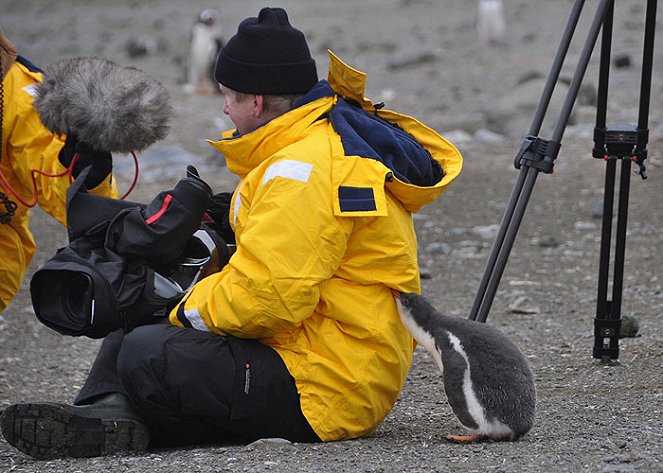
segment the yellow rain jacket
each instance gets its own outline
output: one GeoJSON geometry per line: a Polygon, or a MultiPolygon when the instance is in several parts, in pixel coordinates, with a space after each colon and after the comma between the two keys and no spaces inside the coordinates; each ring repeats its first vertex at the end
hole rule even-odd
{"type": "MultiPolygon", "coordinates": [[[[12,188],[25,203],[32,204],[35,198],[31,174],[36,178],[37,202],[40,208],[65,225],[66,219],[66,191],[69,185],[69,177],[49,178],[31,171],[38,170],[51,174],[57,174],[66,170],[57,158],[64,143],[64,137],[56,137],[43,126],[33,105],[33,89],[35,84],[42,80],[42,74],[31,64],[19,56],[16,61],[16,52],[0,30],[0,48],[4,75],[2,83],[2,140],[0,152],[0,192],[18,205],[8,224],[0,224],[0,313],[5,308],[18,292],[26,270],[35,252],[35,241],[29,229],[30,208],[22,204],[8,187],[12,188]]],[[[95,194],[116,197],[117,193],[114,183],[107,179],[91,192],[95,194]]],[[[0,213],[6,211],[3,205],[0,213]]]]}
{"type": "Polygon", "coordinates": [[[413,118],[376,107],[364,97],[365,75],[343,64],[332,52],[328,81],[320,81],[294,109],[241,137],[230,131],[212,145],[225,155],[229,169],[241,177],[231,203],[230,221],[236,232],[237,251],[223,270],[200,281],[170,314],[171,324],[259,340],[279,353],[297,384],[303,413],[318,436],[325,441],[365,436],[372,433],[393,407],[411,365],[414,341],[400,321],[392,291],[420,292],[416,239],[411,213],[437,198],[461,170],[462,156],[448,141],[413,118]]]}

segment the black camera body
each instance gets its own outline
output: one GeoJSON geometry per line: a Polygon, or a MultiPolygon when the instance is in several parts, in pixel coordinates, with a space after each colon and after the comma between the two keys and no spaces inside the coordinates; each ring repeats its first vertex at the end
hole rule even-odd
{"type": "Polygon", "coordinates": [[[100,338],[117,329],[128,331],[137,326],[158,322],[174,307],[194,284],[205,276],[218,271],[227,263],[231,255],[227,244],[212,227],[202,221],[212,196],[211,188],[198,177],[189,176],[179,181],[173,190],[162,192],[147,205],[120,201],[87,194],[82,186],[87,169],[77,179],[69,189],[67,209],[69,244],[60,250],[33,275],[30,284],[31,297],[36,316],[45,325],[65,335],[100,338]]]}

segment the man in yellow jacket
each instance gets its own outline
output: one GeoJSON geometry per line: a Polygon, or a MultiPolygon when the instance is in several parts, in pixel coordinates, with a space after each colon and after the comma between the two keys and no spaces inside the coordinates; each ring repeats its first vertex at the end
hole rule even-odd
{"type": "Polygon", "coordinates": [[[83,163],[95,162],[94,176],[86,184],[96,194],[116,197],[117,192],[110,178],[111,154],[78,150],[71,139],[66,147],[64,137],[55,136],[43,126],[33,105],[35,84],[42,80],[42,72],[26,59],[18,55],[16,49],[0,30],[0,51],[2,78],[0,113],[2,128],[0,156],[0,313],[4,310],[18,292],[26,270],[35,252],[35,241],[29,229],[30,209],[35,204],[62,223],[66,222],[66,191],[70,182],[69,175],[63,172],[71,162],[75,151],[79,151],[80,156],[73,174],[80,169],[83,163]],[[48,177],[43,174],[61,174],[61,177],[48,177]]]}
{"type": "Polygon", "coordinates": [[[414,342],[400,320],[392,291],[420,292],[417,249],[412,213],[437,198],[461,170],[462,155],[440,135],[413,118],[390,111],[364,97],[365,76],[331,55],[328,80],[318,81],[316,67],[302,32],[292,27],[284,9],[268,8],[240,23],[237,34],[226,43],[216,62],[216,76],[225,100],[224,111],[237,127],[210,144],[224,154],[229,168],[241,178],[228,209],[237,249],[224,269],[198,282],[169,315],[169,323],[139,327],[128,334],[114,332],[105,339],[91,373],[75,405],[36,403],[8,407],[0,420],[5,438],[23,451],[38,458],[98,455],[114,451],[139,450],[151,445],[177,445],[278,437],[299,442],[332,441],[370,435],[393,408],[410,368],[414,342]],[[12,426],[58,424],[75,430],[73,419],[92,419],[115,427],[116,437],[79,428],[94,447],[82,448],[52,439],[40,445],[12,426]]]}

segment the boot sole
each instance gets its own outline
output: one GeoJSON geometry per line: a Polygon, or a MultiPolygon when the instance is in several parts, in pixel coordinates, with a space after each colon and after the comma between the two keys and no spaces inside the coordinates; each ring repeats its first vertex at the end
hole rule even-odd
{"type": "Polygon", "coordinates": [[[43,460],[58,458],[81,458],[101,456],[122,452],[138,452],[146,450],[149,442],[149,431],[143,423],[129,419],[106,419],[83,416],[68,409],[68,405],[44,403],[31,403],[8,406],[0,417],[0,428],[6,440],[19,450],[36,459],[43,460]]]}

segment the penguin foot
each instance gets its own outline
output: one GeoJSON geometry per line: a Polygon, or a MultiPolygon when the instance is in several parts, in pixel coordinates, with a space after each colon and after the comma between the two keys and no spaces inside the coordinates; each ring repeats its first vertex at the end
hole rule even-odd
{"type": "Polygon", "coordinates": [[[456,443],[472,443],[480,441],[485,438],[477,434],[461,435],[450,434],[445,437],[449,442],[456,443]]]}

